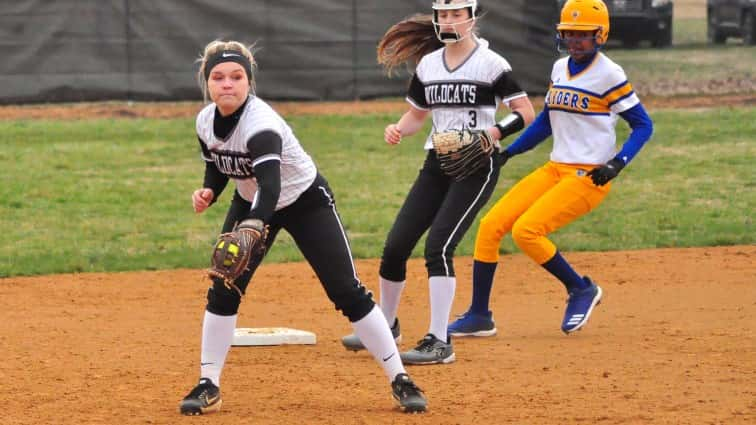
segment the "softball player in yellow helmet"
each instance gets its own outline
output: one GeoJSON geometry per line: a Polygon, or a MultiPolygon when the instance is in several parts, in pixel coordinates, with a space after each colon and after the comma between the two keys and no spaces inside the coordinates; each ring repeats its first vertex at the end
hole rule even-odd
{"type": "Polygon", "coordinates": [[[532,149],[552,134],[554,143],[549,161],[514,185],[481,220],[475,244],[473,275],[473,294],[470,309],[449,326],[449,333],[454,336],[491,336],[497,332],[488,304],[502,238],[511,231],[514,242],[530,257],[565,285],[569,298],[561,329],[568,334],[582,328],[587,322],[594,308],[602,298],[602,289],[589,278],[576,273],[547,236],[597,207],[610,191],[611,182],[633,158],[652,134],[653,124],[636,95],[622,68],[600,51],[609,37],[609,16],[606,5],[600,0],[568,0],[563,7],[557,30],[557,50],[569,53],[555,62],[543,110],[534,121],[503,153],[507,159],[532,149]],[[619,116],[627,121],[633,131],[620,150],[616,150],[615,125],[619,116]]]}

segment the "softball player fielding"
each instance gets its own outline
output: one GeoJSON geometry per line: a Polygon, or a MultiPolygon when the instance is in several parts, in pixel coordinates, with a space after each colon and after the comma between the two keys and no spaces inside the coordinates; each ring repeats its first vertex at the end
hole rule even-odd
{"type": "MultiPolygon", "coordinates": [[[[236,189],[221,232],[228,233],[242,220],[256,222],[268,227],[269,235],[264,243],[269,248],[282,228],[290,234],[317,275],[329,298],[351,323],[354,330],[383,369],[390,382],[393,396],[407,413],[425,411],[427,402],[423,394],[406,373],[386,319],[360,281],[355,270],[347,237],[336,208],[333,192],[286,122],[268,105],[254,94],[254,59],[248,48],[237,42],[214,41],[207,45],[202,56],[198,79],[207,99],[208,93],[212,101],[197,116],[196,129],[205,165],[204,185],[192,194],[193,209],[198,213],[205,211],[218,197],[230,179],[234,181],[236,189]]],[[[263,254],[249,260],[248,270],[227,286],[221,278],[215,278],[208,292],[203,324],[199,382],[180,403],[180,413],[188,415],[204,414],[219,411],[221,406],[220,378],[228,351],[232,343],[239,305],[252,276],[263,259],[263,254]]]]}
{"type": "Polygon", "coordinates": [[[567,51],[569,56],[557,60],[553,67],[544,109],[520,137],[505,149],[504,156],[511,157],[532,149],[553,133],[554,143],[549,162],[521,180],[506,193],[481,220],[475,244],[472,301],[469,310],[448,327],[448,331],[455,336],[489,336],[495,334],[494,320],[488,304],[499,255],[500,243],[505,234],[511,232],[514,242],[530,257],[565,285],[569,297],[561,328],[567,334],[583,328],[603,295],[602,289],[588,277],[578,275],[546,236],[597,207],[607,195],[611,187],[610,181],[632,160],[652,134],[653,125],[621,67],[598,50],[606,43],[609,33],[609,15],[606,5],[600,0],[568,0],[563,7],[557,28],[559,52],[567,51]],[[617,154],[615,127],[618,115],[626,120],[633,130],[617,154]]]}

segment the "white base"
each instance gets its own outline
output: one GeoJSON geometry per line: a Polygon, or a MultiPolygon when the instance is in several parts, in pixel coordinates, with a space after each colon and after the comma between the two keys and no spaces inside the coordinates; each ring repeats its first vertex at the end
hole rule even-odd
{"type": "Polygon", "coordinates": [[[277,327],[271,327],[267,328],[236,328],[232,345],[235,346],[264,346],[298,344],[311,345],[316,344],[316,335],[311,332],[296,329],[277,327]]]}

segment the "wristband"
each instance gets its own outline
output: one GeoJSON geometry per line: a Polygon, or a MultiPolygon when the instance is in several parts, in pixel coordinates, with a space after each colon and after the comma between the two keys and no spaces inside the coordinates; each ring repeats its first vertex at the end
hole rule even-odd
{"type": "Polygon", "coordinates": [[[253,229],[261,233],[263,233],[265,226],[262,220],[253,218],[249,218],[242,221],[237,225],[237,229],[244,228],[248,228],[253,229]]]}
{"type": "Polygon", "coordinates": [[[512,134],[524,128],[524,120],[521,114],[516,111],[514,111],[494,125],[500,132],[501,136],[499,140],[503,139],[507,136],[512,134]]]}

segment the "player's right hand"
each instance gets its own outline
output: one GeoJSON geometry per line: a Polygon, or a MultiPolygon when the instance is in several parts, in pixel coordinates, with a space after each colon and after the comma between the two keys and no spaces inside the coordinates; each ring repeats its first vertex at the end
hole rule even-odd
{"type": "Polygon", "coordinates": [[[396,124],[391,124],[386,127],[385,131],[384,136],[386,143],[393,145],[399,144],[401,142],[402,136],[401,132],[396,124]]]}
{"type": "Polygon", "coordinates": [[[211,203],[214,198],[214,194],[212,189],[207,188],[202,188],[194,191],[192,195],[192,202],[195,213],[201,213],[209,207],[211,203]]]}

